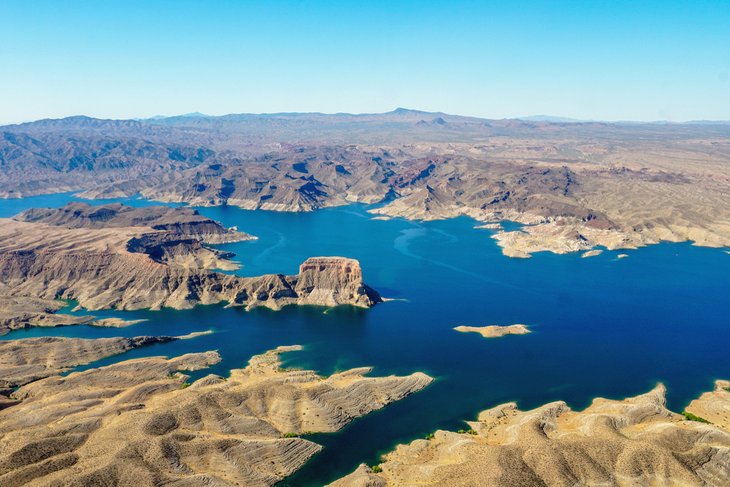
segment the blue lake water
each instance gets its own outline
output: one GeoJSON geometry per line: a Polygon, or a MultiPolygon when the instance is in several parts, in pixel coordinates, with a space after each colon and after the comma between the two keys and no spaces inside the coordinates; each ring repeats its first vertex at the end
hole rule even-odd
{"type": "MultiPolygon", "coordinates": [[[[646,392],[661,380],[668,388],[669,407],[681,411],[691,399],[712,388],[715,378],[730,378],[730,257],[724,249],[711,249],[682,244],[660,244],[628,252],[629,258],[617,259],[618,252],[606,252],[594,258],[543,253],[526,260],[504,257],[487,230],[474,230],[475,221],[465,218],[427,223],[372,220],[364,206],[356,205],[302,214],[245,211],[230,207],[200,208],[200,213],[258,236],[259,240],[219,246],[235,253],[242,266],[238,274],[296,273],[301,262],[311,255],[340,255],[360,259],[366,282],[394,301],[366,310],[347,308],[289,307],[279,312],[206,306],[184,311],[94,312],[98,316],[120,316],[128,319],[145,318],[150,321],[119,330],[83,326],[23,330],[1,337],[6,340],[43,335],[90,337],[179,334],[210,329],[216,333],[194,339],[152,346],[98,362],[94,366],[134,357],[177,354],[216,349],[224,361],[195,377],[211,372],[226,375],[229,369],[244,366],[250,356],[280,345],[303,344],[305,350],[284,355],[287,366],[311,368],[323,374],[364,365],[374,366],[373,375],[404,374],[420,370],[438,379],[425,390],[356,421],[338,433],[311,436],[326,448],[282,486],[319,486],[353,470],[361,462],[373,464],[397,443],[407,442],[439,428],[460,429],[481,410],[512,400],[524,409],[561,399],[575,408],[584,408],[596,396],[620,398],[646,392]],[[534,333],[491,340],[453,331],[453,326],[528,323],[534,333]]],[[[0,201],[0,216],[10,216],[28,207],[59,206],[74,198],[68,194],[0,201]]],[[[141,200],[127,200],[132,205],[151,204],[141,200]]]]}

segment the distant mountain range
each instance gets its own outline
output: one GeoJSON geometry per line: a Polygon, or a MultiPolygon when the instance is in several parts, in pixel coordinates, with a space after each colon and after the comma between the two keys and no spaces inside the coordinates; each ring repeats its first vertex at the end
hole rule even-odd
{"type": "Polygon", "coordinates": [[[219,127],[256,122],[265,124],[274,121],[281,123],[285,122],[338,123],[347,122],[372,123],[413,123],[421,127],[436,126],[444,127],[450,124],[471,125],[485,125],[490,127],[507,126],[518,127],[520,123],[525,123],[529,127],[535,127],[529,124],[600,124],[625,125],[729,125],[730,121],[698,120],[683,122],[655,121],[650,122],[585,120],[549,115],[537,115],[503,119],[494,119],[448,114],[441,112],[430,112],[399,107],[389,112],[381,113],[342,113],[298,112],[262,113],[261,114],[247,113],[220,115],[209,115],[199,112],[193,112],[179,115],[167,116],[159,115],[147,118],[139,118],[122,120],[110,119],[99,119],[81,115],[55,119],[44,119],[26,123],[1,126],[3,129],[12,127],[57,128],[63,127],[90,128],[103,125],[107,128],[135,127],[135,123],[156,125],[202,127],[219,127]]]}

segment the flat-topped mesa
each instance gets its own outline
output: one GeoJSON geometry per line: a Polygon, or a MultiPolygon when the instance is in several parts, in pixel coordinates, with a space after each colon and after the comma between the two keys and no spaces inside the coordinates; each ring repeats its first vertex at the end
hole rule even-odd
{"type": "Polygon", "coordinates": [[[382,301],[380,295],[373,289],[364,284],[362,276],[362,271],[359,261],[350,258],[340,257],[311,257],[301,264],[294,288],[298,295],[304,296],[300,303],[322,304],[330,306],[341,304],[352,304],[358,306],[369,307],[382,301]]]}

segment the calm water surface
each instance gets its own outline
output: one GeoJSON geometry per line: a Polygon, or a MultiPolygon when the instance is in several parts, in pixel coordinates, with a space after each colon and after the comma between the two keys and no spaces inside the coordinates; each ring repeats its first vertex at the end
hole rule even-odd
{"type": "MultiPolygon", "coordinates": [[[[561,399],[580,409],[597,396],[620,398],[645,392],[661,380],[668,388],[669,406],[678,411],[701,392],[710,389],[717,378],[730,378],[730,256],[722,249],[699,248],[686,244],[662,244],[627,252],[630,257],[618,260],[616,251],[589,258],[541,253],[527,260],[504,258],[487,230],[473,230],[474,221],[466,218],[426,223],[372,220],[361,205],[301,214],[246,211],[230,207],[200,208],[200,213],[258,236],[259,240],[218,246],[235,253],[242,266],[238,274],[252,276],[268,273],[296,273],[300,262],[312,255],[340,255],[360,259],[366,282],[386,296],[399,299],[365,311],[351,308],[287,307],[283,311],[227,309],[220,306],[202,306],[185,311],[94,312],[98,316],[120,316],[128,319],[145,318],[150,321],[119,330],[78,326],[17,331],[2,338],[13,339],[44,335],[87,337],[180,334],[211,329],[212,335],[143,348],[92,364],[96,366],[134,357],[178,354],[216,349],[224,361],[195,376],[211,373],[226,375],[230,369],[244,366],[250,356],[280,345],[303,344],[305,350],[284,355],[286,366],[310,368],[324,374],[364,365],[374,366],[373,375],[406,374],[420,369],[438,379],[425,390],[356,421],[338,433],[314,435],[310,438],[326,448],[282,486],[320,486],[353,470],[361,462],[373,464],[396,444],[422,437],[437,428],[460,429],[481,410],[508,401],[516,401],[522,409],[561,399]],[[453,326],[527,323],[534,333],[492,340],[453,331],[453,326]]],[[[60,206],[73,199],[70,195],[53,195],[0,202],[0,216],[9,216],[30,207],[60,206]]],[[[123,200],[132,205],[151,204],[141,200],[123,200]]]]}

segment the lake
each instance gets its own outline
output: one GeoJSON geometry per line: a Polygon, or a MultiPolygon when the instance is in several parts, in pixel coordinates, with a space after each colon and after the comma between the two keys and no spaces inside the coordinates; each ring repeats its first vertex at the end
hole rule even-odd
{"type": "MultiPolygon", "coordinates": [[[[305,350],[285,354],[285,366],[309,368],[325,374],[361,366],[373,366],[373,375],[404,374],[422,370],[437,379],[427,389],[355,421],[338,433],[309,436],[326,448],[281,486],[320,486],[353,470],[361,462],[373,464],[396,444],[422,437],[438,428],[458,429],[484,409],[513,400],[523,409],[562,399],[575,408],[585,408],[595,396],[621,398],[646,392],[661,380],[668,388],[668,406],[678,412],[702,392],[712,389],[715,378],[730,378],[730,258],[726,250],[665,243],[627,252],[628,258],[617,259],[618,252],[607,251],[593,258],[539,252],[530,259],[504,258],[488,230],[474,229],[475,221],[465,218],[424,223],[401,220],[373,220],[362,204],[298,214],[240,210],[232,207],[197,208],[202,214],[260,237],[256,240],[216,246],[235,253],[242,266],[236,273],[247,276],[274,273],[294,274],[306,257],[336,255],[357,258],[362,264],[365,282],[393,300],[368,310],[350,308],[290,307],[277,311],[202,306],[184,311],[93,312],[97,315],[149,320],[127,328],[110,329],[81,326],[20,330],[1,337],[6,340],[45,335],[80,337],[175,335],[211,329],[214,334],[135,350],[91,364],[96,366],[135,357],[218,350],[224,360],[194,378],[210,373],[226,375],[230,369],[244,367],[250,356],[281,345],[302,344],[305,350]],[[529,324],[533,334],[492,339],[452,330],[459,325],[515,324],[529,324]]],[[[8,217],[30,207],[60,206],[76,198],[65,194],[0,201],[0,217],[8,217]]],[[[151,205],[141,199],[117,200],[133,205],[151,205]]]]}

